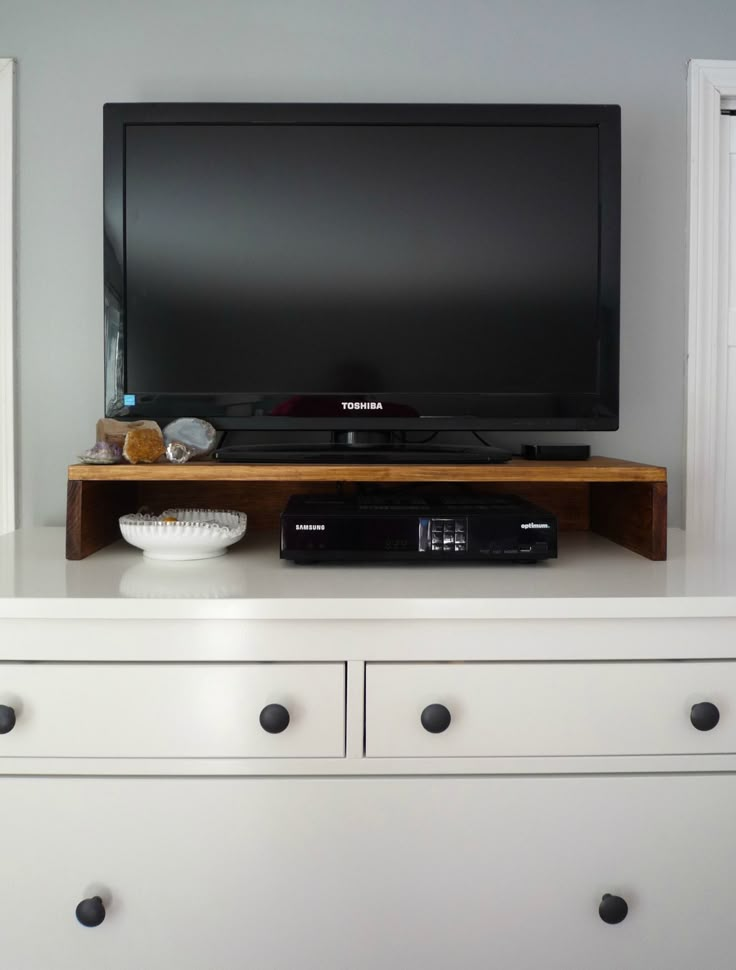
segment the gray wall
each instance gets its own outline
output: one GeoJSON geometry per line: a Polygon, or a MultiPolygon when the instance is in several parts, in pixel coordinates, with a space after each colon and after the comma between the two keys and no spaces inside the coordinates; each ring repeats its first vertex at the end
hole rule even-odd
{"type": "Polygon", "coordinates": [[[592,442],[599,453],[666,464],[671,472],[671,520],[681,522],[685,336],[686,124],[686,64],[689,57],[736,58],[736,4],[731,0],[557,0],[260,0],[143,0],[0,0],[0,54],[19,59],[19,363],[20,499],[23,524],[60,524],[63,520],[66,464],[94,438],[94,422],[102,413],[102,104],[106,101],[167,100],[243,100],[573,102],[621,103],[623,118],[622,389],[621,430],[616,433],[576,436],[592,442]]]}

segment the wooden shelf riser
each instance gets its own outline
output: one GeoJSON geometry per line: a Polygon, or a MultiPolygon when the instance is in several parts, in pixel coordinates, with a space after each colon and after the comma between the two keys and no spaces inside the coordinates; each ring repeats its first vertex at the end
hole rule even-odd
{"type": "MultiPolygon", "coordinates": [[[[289,496],[296,493],[319,492],[326,494],[350,491],[358,487],[355,483],[256,481],[93,481],[68,482],[67,559],[82,559],[119,538],[118,517],[128,512],[144,510],[156,514],[170,507],[232,508],[247,512],[249,531],[277,530],[281,513],[289,496]]],[[[589,483],[585,482],[539,483],[492,482],[488,483],[470,483],[466,487],[479,494],[513,494],[527,499],[556,514],[561,531],[591,529],[648,558],[657,560],[666,558],[666,482],[589,483]]],[[[422,491],[439,488],[437,483],[414,486],[422,491]]]]}

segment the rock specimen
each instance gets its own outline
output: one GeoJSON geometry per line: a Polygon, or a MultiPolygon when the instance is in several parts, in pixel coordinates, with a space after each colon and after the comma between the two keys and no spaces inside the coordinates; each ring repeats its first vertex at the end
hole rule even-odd
{"type": "Polygon", "coordinates": [[[122,451],[126,434],[133,430],[148,429],[160,431],[159,425],[155,421],[149,420],[125,421],[103,418],[97,421],[96,432],[96,441],[118,445],[122,451]]]}
{"type": "Polygon", "coordinates": [[[132,464],[155,462],[163,456],[165,451],[163,437],[160,429],[144,428],[130,430],[126,435],[123,450],[123,457],[132,464]]]}
{"type": "Polygon", "coordinates": [[[211,454],[215,447],[217,439],[217,433],[214,427],[207,421],[197,418],[178,418],[167,425],[163,432],[165,446],[182,445],[186,451],[180,448],[171,448],[175,458],[167,451],[167,455],[172,462],[181,463],[192,458],[204,458],[211,454]]]}
{"type": "Polygon", "coordinates": [[[117,444],[104,441],[97,441],[96,444],[79,455],[80,460],[84,463],[89,464],[115,464],[122,461],[122,447],[117,444]]]}

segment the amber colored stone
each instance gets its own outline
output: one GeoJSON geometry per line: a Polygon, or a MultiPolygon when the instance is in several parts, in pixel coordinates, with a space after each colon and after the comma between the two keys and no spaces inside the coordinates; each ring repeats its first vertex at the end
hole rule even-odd
{"type": "Polygon", "coordinates": [[[123,452],[124,459],[133,464],[155,462],[163,456],[165,451],[163,437],[160,430],[148,429],[133,429],[126,434],[123,452]]]}

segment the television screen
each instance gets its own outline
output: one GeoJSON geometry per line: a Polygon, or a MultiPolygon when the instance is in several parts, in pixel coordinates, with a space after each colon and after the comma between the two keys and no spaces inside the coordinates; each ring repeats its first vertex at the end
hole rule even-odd
{"type": "Polygon", "coordinates": [[[256,106],[118,105],[106,107],[106,296],[108,304],[108,413],[153,416],[198,413],[224,426],[265,427],[286,423],[323,427],[370,420],[378,426],[425,427],[616,427],[618,406],[618,109],[506,106],[256,106]]]}

